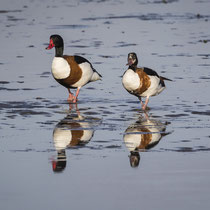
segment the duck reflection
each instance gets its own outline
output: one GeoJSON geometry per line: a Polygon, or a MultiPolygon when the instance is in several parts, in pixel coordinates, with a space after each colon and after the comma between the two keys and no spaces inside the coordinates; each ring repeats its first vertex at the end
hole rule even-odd
{"type": "Polygon", "coordinates": [[[66,167],[67,162],[66,155],[66,149],[69,148],[84,146],[86,144],[90,141],[94,134],[94,124],[101,119],[97,119],[99,118],[85,117],[81,116],[76,104],[76,112],[73,112],[72,107],[70,107],[70,113],[55,126],[53,133],[53,139],[55,148],[57,152],[57,160],[53,160],[52,163],[53,171],[56,172],[62,172],[66,167]]]}
{"type": "Polygon", "coordinates": [[[124,137],[124,141],[126,146],[130,152],[130,157],[129,155],[130,163],[131,167],[138,167],[138,166],[140,162],[140,156],[139,152],[144,151],[150,149],[158,144],[163,136],[167,135],[169,133],[165,133],[166,129],[167,122],[165,123],[161,123],[160,121],[153,119],[149,119],[148,115],[146,114],[145,113],[145,117],[140,117],[138,121],[130,125],[125,131],[124,137]]]}

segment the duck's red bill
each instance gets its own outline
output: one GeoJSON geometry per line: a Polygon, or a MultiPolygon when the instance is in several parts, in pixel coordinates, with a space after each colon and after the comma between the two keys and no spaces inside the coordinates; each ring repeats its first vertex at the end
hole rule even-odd
{"type": "Polygon", "coordinates": [[[46,49],[49,50],[53,48],[55,46],[51,38],[50,41],[48,48],[47,46],[46,49]]]}

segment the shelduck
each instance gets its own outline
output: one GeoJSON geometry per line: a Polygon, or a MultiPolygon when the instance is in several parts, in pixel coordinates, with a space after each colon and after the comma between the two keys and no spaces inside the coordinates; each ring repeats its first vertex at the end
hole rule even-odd
{"type": "Polygon", "coordinates": [[[137,67],[138,63],[138,59],[136,53],[133,52],[128,54],[128,64],[126,64],[130,67],[125,72],[122,79],[122,83],[124,87],[129,93],[138,97],[141,103],[143,111],[144,110],[145,110],[149,101],[150,96],[155,96],[159,94],[165,89],[165,85],[164,80],[173,81],[171,80],[166,78],[158,75],[155,71],[149,68],[145,67],[139,68],[137,67]],[[145,103],[143,103],[142,98],[142,97],[146,97],[145,103]]]}
{"type": "Polygon", "coordinates": [[[75,55],[74,56],[64,55],[63,56],[64,46],[63,38],[59,35],[51,35],[50,37],[50,41],[49,46],[45,49],[49,50],[55,47],[55,56],[52,62],[52,74],[55,80],[62,85],[68,89],[69,94],[68,101],[71,102],[76,103],[79,92],[81,88],[82,87],[90,82],[97,81],[95,80],[100,80],[102,76],[94,69],[92,65],[88,60],[83,57],[75,55]],[[77,87],[77,90],[75,96],[73,94],[70,90],[71,89],[76,89],[77,87]]]}

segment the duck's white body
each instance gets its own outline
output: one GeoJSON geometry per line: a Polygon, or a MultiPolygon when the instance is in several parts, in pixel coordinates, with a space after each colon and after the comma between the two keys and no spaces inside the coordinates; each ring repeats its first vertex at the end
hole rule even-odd
{"type": "Polygon", "coordinates": [[[52,74],[55,79],[65,79],[69,76],[71,71],[70,66],[66,60],[64,58],[60,57],[54,57],[52,63],[52,74]]]}
{"type": "Polygon", "coordinates": [[[140,80],[138,74],[135,73],[132,69],[128,69],[124,74],[122,79],[122,83],[124,87],[127,91],[131,93],[135,90],[139,88],[140,84],[140,80]]]}
{"type": "Polygon", "coordinates": [[[67,87],[68,86],[74,88],[82,87],[83,86],[90,82],[94,81],[99,80],[101,79],[100,75],[95,71],[93,69],[90,63],[86,62],[85,62],[78,64],[75,62],[74,57],[75,56],[67,56],[69,57],[67,61],[64,57],[54,57],[52,64],[52,71],[53,77],[57,80],[69,80],[65,82],[67,87]],[[73,71],[77,70],[81,75],[76,81],[76,76],[74,82],[70,82],[70,80],[74,80],[73,75],[77,74],[73,71]],[[72,75],[71,74],[72,71],[72,75]]]}
{"type": "Polygon", "coordinates": [[[130,93],[137,96],[142,97],[146,97],[155,96],[162,92],[165,88],[161,82],[160,81],[160,77],[159,77],[155,75],[149,75],[144,72],[142,67],[142,69],[137,69],[137,72],[131,69],[128,69],[124,74],[122,79],[122,83],[125,89],[130,93]],[[141,77],[142,75],[142,79],[141,77]]]}

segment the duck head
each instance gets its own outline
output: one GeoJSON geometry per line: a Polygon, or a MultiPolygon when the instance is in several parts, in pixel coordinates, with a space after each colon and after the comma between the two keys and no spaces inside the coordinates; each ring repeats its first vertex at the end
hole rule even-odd
{"type": "Polygon", "coordinates": [[[56,35],[51,35],[50,38],[50,42],[48,47],[45,48],[48,50],[49,50],[53,48],[54,46],[56,50],[56,57],[59,57],[63,55],[64,45],[63,39],[60,35],[54,34],[56,35]]]}
{"type": "Polygon", "coordinates": [[[133,52],[128,54],[128,60],[127,58],[128,62],[127,65],[129,65],[129,67],[135,67],[136,68],[138,63],[138,59],[136,53],[133,52]]]}

